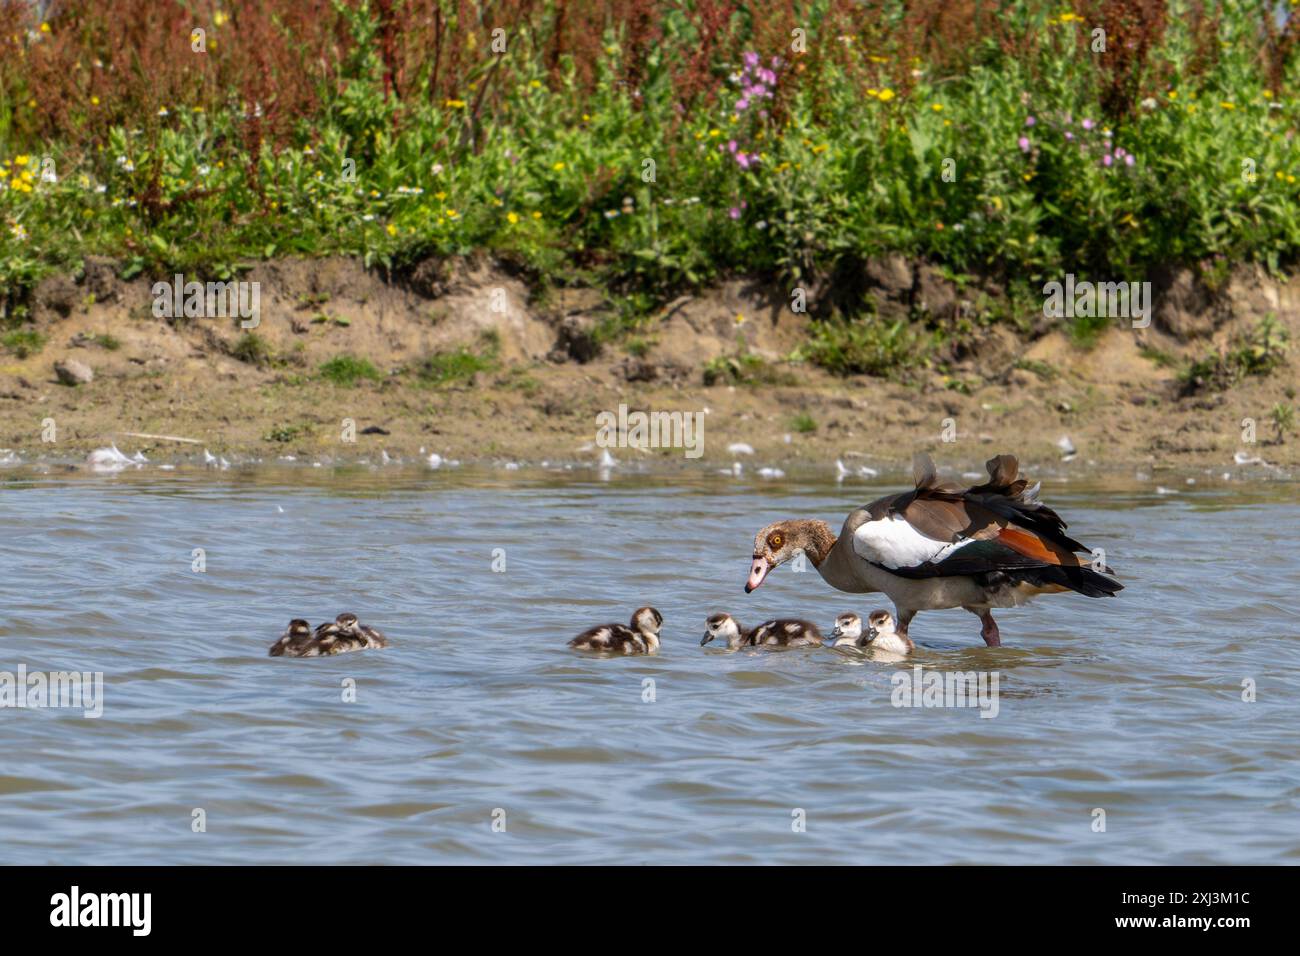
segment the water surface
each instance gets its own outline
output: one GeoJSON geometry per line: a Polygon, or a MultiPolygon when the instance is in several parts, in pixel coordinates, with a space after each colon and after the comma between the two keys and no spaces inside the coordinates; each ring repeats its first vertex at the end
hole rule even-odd
{"type": "Polygon", "coordinates": [[[922,613],[912,627],[925,669],[999,672],[999,716],[983,720],[976,709],[895,708],[890,702],[897,665],[857,661],[830,650],[722,652],[698,647],[706,615],[727,610],[749,624],[780,613],[807,616],[828,628],[837,613],[886,605],[882,597],[838,595],[815,575],[780,568],[755,595],[742,593],[754,530],[779,517],[815,516],[838,523],[850,508],[899,485],[561,473],[296,467],[172,473],[0,475],[0,671],[103,671],[104,715],[86,720],[78,710],[0,710],[0,861],[8,863],[1297,863],[1300,642],[1293,604],[1300,591],[1300,497],[1291,483],[1198,485],[1158,495],[1152,482],[1048,481],[1043,494],[1087,544],[1103,548],[1128,587],[1116,600],[1058,596],[1000,615],[1005,647],[983,648],[976,619],[962,610],[922,613]],[[319,621],[348,609],[390,634],[391,649],[317,660],[270,659],[265,652],[291,615],[319,621]],[[596,659],[567,651],[564,641],[587,625],[620,619],[647,602],[665,614],[664,650],[657,658],[596,659]],[[1095,809],[1106,810],[1106,832],[1094,832],[1095,809]],[[1247,678],[1259,699],[1241,700],[1247,678]],[[191,570],[200,547],[207,571],[191,570]],[[201,808],[207,832],[191,826],[201,808]]]}

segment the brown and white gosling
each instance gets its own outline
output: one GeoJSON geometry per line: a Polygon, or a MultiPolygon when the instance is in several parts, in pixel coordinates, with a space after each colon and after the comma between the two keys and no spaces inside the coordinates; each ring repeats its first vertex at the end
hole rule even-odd
{"type": "Polygon", "coordinates": [[[821,646],[824,638],[814,623],[796,619],[776,619],[767,621],[748,631],[731,614],[721,613],[710,616],[706,621],[706,631],[700,643],[702,647],[716,639],[726,640],[728,649],[734,650],[746,646],[821,646]]]}
{"type": "Polygon", "coordinates": [[[388,646],[388,639],[379,630],[371,626],[361,624],[354,613],[345,612],[338,615],[334,621],[321,624],[312,632],[307,621],[300,619],[292,620],[284,635],[270,648],[270,656],[310,657],[329,656],[370,648],[383,648],[388,646]]]}
{"type": "Polygon", "coordinates": [[[269,651],[269,656],[287,656],[294,657],[305,656],[303,652],[313,640],[313,633],[308,621],[301,619],[292,619],[282,635],[271,647],[269,651]]]}
{"type": "Polygon", "coordinates": [[[632,616],[629,626],[618,624],[606,624],[590,628],[568,642],[568,646],[578,650],[593,651],[627,655],[657,653],[660,646],[659,634],[664,621],[661,613],[651,606],[640,607],[632,616]]]}
{"type": "Polygon", "coordinates": [[[848,613],[840,615],[835,622],[833,647],[851,646],[863,649],[869,648],[901,654],[907,654],[914,650],[914,645],[910,638],[897,632],[892,614],[884,610],[876,610],[869,615],[867,630],[864,634],[861,618],[856,614],[848,613]]]}

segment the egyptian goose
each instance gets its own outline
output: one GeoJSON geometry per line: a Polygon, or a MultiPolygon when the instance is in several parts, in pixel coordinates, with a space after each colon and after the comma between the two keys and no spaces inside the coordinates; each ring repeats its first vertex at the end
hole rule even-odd
{"type": "Polygon", "coordinates": [[[1088,549],[1065,534],[1066,523],[1038,500],[1038,486],[1018,477],[1018,461],[1013,455],[999,455],[988,462],[989,481],[966,489],[938,479],[933,461],[922,452],[914,459],[914,490],[881,498],[848,514],[838,539],[824,520],[796,519],[769,524],[756,535],[751,569],[745,589],[749,593],[761,585],[771,570],[802,551],[830,586],[849,593],[883,592],[896,604],[897,633],[905,637],[917,611],[960,607],[981,617],[981,635],[988,646],[1000,646],[1000,634],[991,609],[1019,606],[1039,594],[1072,591],[1091,597],[1111,596],[1123,588],[1103,565],[1090,566],[1075,555],[1088,549]]]}
{"type": "Polygon", "coordinates": [[[377,628],[361,624],[354,613],[345,612],[338,615],[334,621],[320,624],[313,633],[307,621],[300,619],[293,620],[284,634],[270,649],[270,656],[311,657],[330,656],[370,648],[383,648],[388,646],[388,640],[377,628]]]}
{"type": "Polygon", "coordinates": [[[886,610],[875,610],[869,616],[867,633],[863,633],[862,621],[857,614],[847,613],[839,616],[835,623],[833,647],[853,646],[860,648],[871,648],[906,655],[914,649],[914,645],[908,637],[897,633],[892,615],[886,610]]]}
{"type": "Polygon", "coordinates": [[[723,613],[710,616],[706,621],[706,631],[699,643],[703,646],[718,638],[724,639],[729,649],[734,650],[744,646],[820,646],[823,642],[822,636],[816,626],[810,622],[796,619],[777,619],[767,621],[748,631],[731,615],[723,613]]]}
{"type": "Polygon", "coordinates": [[[659,636],[664,618],[655,608],[646,606],[638,609],[631,617],[630,626],[618,624],[609,624],[592,627],[567,643],[569,647],[579,650],[594,651],[621,654],[654,654],[659,650],[660,644],[659,636]]]}

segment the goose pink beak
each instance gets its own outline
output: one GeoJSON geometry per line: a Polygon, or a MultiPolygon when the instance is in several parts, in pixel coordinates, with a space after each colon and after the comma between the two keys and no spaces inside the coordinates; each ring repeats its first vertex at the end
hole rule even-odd
{"type": "Polygon", "coordinates": [[[750,593],[761,585],[769,571],[770,567],[765,557],[755,555],[745,589],[746,593],[750,593]]]}

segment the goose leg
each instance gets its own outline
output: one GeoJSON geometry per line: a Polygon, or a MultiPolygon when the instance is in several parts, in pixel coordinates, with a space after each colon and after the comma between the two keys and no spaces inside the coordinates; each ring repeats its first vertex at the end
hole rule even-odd
{"type": "Polygon", "coordinates": [[[991,614],[991,611],[986,610],[980,616],[982,624],[981,635],[988,647],[996,647],[1000,646],[1000,634],[999,629],[991,614]]]}
{"type": "Polygon", "coordinates": [[[896,607],[897,627],[896,633],[907,638],[909,624],[915,615],[916,611],[912,610],[906,611],[899,611],[896,607]]]}

